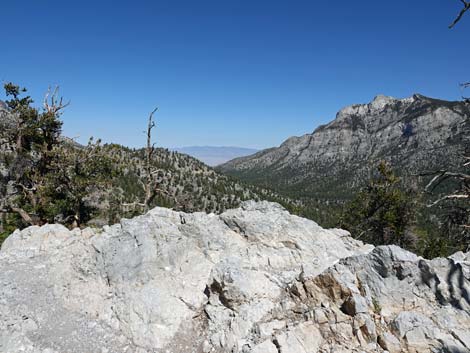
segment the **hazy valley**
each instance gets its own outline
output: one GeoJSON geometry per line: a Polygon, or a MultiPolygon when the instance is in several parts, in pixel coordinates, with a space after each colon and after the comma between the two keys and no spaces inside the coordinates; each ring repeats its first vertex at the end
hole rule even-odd
{"type": "Polygon", "coordinates": [[[201,161],[207,165],[213,167],[227,162],[235,158],[247,156],[255,153],[259,150],[249,148],[235,147],[226,147],[222,146],[218,147],[212,146],[192,146],[190,147],[181,147],[171,148],[171,150],[191,156],[201,161]]]}

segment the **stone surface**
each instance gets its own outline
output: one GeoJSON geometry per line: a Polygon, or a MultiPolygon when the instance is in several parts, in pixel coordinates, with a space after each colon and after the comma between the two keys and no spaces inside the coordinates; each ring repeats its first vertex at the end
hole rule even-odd
{"type": "Polygon", "coordinates": [[[29,228],[13,233],[4,243],[0,252],[0,352],[59,353],[133,353],[248,352],[265,353],[363,352],[468,352],[470,323],[469,274],[469,254],[459,254],[447,259],[425,260],[394,246],[372,248],[352,239],[342,230],[324,230],[312,221],[293,216],[277,204],[246,202],[241,208],[228,211],[219,216],[200,213],[184,214],[161,208],[154,209],[142,216],[100,229],[69,230],[56,224],[29,228]]]}
{"type": "Polygon", "coordinates": [[[384,332],[383,334],[378,337],[378,342],[379,344],[382,348],[390,353],[399,353],[402,351],[400,341],[392,334],[388,332],[384,332]]]}

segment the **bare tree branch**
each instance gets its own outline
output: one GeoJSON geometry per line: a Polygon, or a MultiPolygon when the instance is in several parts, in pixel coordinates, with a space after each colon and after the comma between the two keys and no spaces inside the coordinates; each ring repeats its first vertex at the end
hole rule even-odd
{"type": "Polygon", "coordinates": [[[461,83],[460,85],[462,93],[462,98],[466,103],[470,102],[470,98],[465,96],[464,97],[463,91],[468,88],[470,87],[470,82],[463,82],[465,83],[461,83]]]}
{"type": "Polygon", "coordinates": [[[461,19],[465,13],[469,10],[470,10],[470,1],[461,0],[461,3],[462,1],[464,7],[463,8],[460,12],[457,17],[449,27],[449,28],[453,28],[461,19]]]}
{"type": "Polygon", "coordinates": [[[467,162],[466,162],[462,165],[465,166],[469,166],[470,164],[470,157],[465,157],[463,158],[469,161],[467,162]]]}
{"type": "Polygon", "coordinates": [[[49,87],[47,93],[46,91],[45,97],[43,103],[44,108],[47,112],[56,115],[61,113],[59,112],[70,104],[70,102],[64,103],[63,101],[63,97],[58,98],[59,90],[59,86],[55,86],[54,90],[52,91],[51,92],[51,87],[49,87]]]}
{"type": "Polygon", "coordinates": [[[455,194],[451,195],[447,195],[437,200],[431,204],[427,205],[427,207],[432,207],[443,201],[448,200],[462,199],[466,199],[470,198],[470,195],[462,194],[455,194]]]}
{"type": "Polygon", "coordinates": [[[469,175],[462,173],[449,172],[449,171],[442,170],[437,172],[423,173],[419,175],[424,176],[436,175],[431,180],[426,186],[425,189],[427,191],[432,191],[439,185],[444,181],[450,178],[453,178],[458,179],[462,181],[470,181],[470,175],[469,175]]]}
{"type": "Polygon", "coordinates": [[[145,207],[145,205],[146,204],[137,202],[134,202],[130,203],[123,203],[120,205],[128,207],[131,206],[136,206],[145,207]]]}

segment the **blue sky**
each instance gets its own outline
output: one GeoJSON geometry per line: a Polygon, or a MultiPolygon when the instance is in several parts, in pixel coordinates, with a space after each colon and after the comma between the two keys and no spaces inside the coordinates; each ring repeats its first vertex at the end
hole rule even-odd
{"type": "Polygon", "coordinates": [[[289,136],[310,132],[317,126],[334,118],[336,112],[345,105],[368,102],[379,93],[403,98],[416,92],[435,97],[454,100],[460,97],[459,82],[470,78],[467,62],[470,55],[470,14],[452,30],[446,28],[461,8],[459,0],[333,1],[260,1],[256,0],[238,1],[223,0],[213,1],[104,1],[30,1],[4,1],[1,6],[3,35],[0,52],[0,81],[13,81],[28,88],[38,103],[49,85],[59,84],[63,95],[72,102],[63,115],[65,134],[83,141],[92,136],[134,147],[143,145],[147,113],[158,105],[156,139],[159,146],[219,145],[261,148],[278,145],[289,136]]]}

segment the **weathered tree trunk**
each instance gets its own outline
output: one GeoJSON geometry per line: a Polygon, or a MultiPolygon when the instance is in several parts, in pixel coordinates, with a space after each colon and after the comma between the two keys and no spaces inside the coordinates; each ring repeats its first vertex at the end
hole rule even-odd
{"type": "Polygon", "coordinates": [[[148,123],[147,134],[146,157],[146,173],[145,196],[144,204],[146,212],[149,208],[151,203],[156,195],[156,187],[153,176],[152,165],[152,158],[155,151],[154,143],[152,145],[152,130],[155,126],[155,122],[153,120],[153,116],[158,108],[155,108],[149,116],[148,123]]]}
{"type": "Polygon", "coordinates": [[[38,222],[34,221],[32,217],[24,210],[21,208],[13,206],[10,206],[10,209],[21,217],[23,221],[30,225],[38,225],[38,222]]]}

